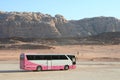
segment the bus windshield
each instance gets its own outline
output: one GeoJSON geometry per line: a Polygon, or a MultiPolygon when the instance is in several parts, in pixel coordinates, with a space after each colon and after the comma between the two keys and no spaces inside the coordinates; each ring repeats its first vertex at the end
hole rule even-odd
{"type": "Polygon", "coordinates": [[[76,59],[74,55],[68,55],[68,57],[72,60],[73,64],[76,64],[76,59]]]}

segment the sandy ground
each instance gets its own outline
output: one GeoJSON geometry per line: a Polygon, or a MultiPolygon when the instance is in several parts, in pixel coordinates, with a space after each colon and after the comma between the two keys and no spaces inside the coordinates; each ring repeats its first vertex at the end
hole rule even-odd
{"type": "Polygon", "coordinates": [[[118,61],[116,60],[120,61],[120,45],[67,45],[63,46],[52,46],[56,49],[42,49],[28,50],[30,49],[26,50],[0,50],[0,60],[19,60],[19,55],[22,53],[43,53],[41,54],[46,53],[66,53],[64,54],[69,53],[67,54],[71,53],[76,55],[79,60],[84,60],[99,61],[115,61],[113,60],[118,61]]]}
{"type": "Polygon", "coordinates": [[[39,72],[25,71],[19,69],[19,62],[17,61],[0,61],[0,80],[120,80],[120,62],[89,62],[91,61],[87,62],[77,62],[77,68],[72,70],[62,71],[43,71],[39,72]]]}
{"type": "Polygon", "coordinates": [[[120,80],[120,45],[83,45],[68,45],[64,46],[54,46],[55,49],[46,49],[40,50],[42,49],[36,50],[0,50],[0,80],[120,80]],[[22,53],[72,53],[76,55],[78,60],[77,64],[77,68],[73,70],[63,71],[48,71],[36,72],[20,70],[19,67],[19,55],[22,53]]]}

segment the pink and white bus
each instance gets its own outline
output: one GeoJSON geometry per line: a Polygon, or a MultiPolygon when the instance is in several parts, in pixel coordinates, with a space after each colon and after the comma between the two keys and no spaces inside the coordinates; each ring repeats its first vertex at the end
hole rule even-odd
{"type": "Polygon", "coordinates": [[[24,53],[20,55],[20,69],[27,70],[33,70],[37,71],[46,70],[62,70],[75,69],[76,67],[76,59],[74,55],[69,55],[65,54],[67,55],[63,54],[41,54],[43,55],[39,54],[26,54],[24,53]]]}

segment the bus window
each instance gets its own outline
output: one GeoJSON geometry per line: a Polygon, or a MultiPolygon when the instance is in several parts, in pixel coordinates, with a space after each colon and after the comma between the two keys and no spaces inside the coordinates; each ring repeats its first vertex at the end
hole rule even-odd
{"type": "Polygon", "coordinates": [[[20,60],[24,60],[24,55],[20,55],[20,60]]]}
{"type": "Polygon", "coordinates": [[[44,60],[51,60],[51,57],[53,56],[49,55],[45,55],[44,58],[44,60]]]}
{"type": "Polygon", "coordinates": [[[34,60],[34,55],[27,55],[27,59],[30,60],[34,60]]]}
{"type": "Polygon", "coordinates": [[[57,55],[52,55],[52,60],[59,60],[59,56],[57,55]]]}
{"type": "Polygon", "coordinates": [[[74,64],[76,64],[76,60],[75,56],[71,55],[68,55],[68,56],[71,60],[73,63],[74,64]]]}
{"type": "Polygon", "coordinates": [[[67,60],[67,57],[64,55],[60,55],[60,59],[63,60],[67,60]]]}
{"type": "Polygon", "coordinates": [[[44,60],[44,56],[42,55],[35,55],[35,60],[44,60]]]}

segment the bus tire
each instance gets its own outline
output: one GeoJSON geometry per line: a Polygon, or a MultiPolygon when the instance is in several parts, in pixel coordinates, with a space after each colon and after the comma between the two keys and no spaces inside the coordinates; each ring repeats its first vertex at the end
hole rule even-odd
{"type": "Polygon", "coordinates": [[[66,64],[64,67],[64,70],[68,70],[69,68],[68,64],[67,66],[66,64]]]}
{"type": "Polygon", "coordinates": [[[42,67],[40,66],[38,66],[36,70],[37,71],[42,71],[42,67]]]}

